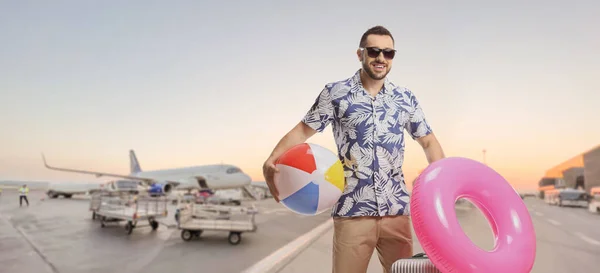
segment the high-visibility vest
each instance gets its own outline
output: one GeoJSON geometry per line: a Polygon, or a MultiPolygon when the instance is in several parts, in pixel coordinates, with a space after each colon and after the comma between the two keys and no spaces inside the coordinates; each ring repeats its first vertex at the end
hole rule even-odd
{"type": "Polygon", "coordinates": [[[28,191],[29,193],[29,188],[25,188],[21,187],[20,189],[19,187],[20,196],[24,196],[27,195],[28,191]]]}

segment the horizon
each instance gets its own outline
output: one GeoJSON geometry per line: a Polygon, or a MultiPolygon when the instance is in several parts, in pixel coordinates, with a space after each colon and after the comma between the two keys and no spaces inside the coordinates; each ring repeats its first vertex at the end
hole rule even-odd
{"type": "MultiPolygon", "coordinates": [[[[574,4],[557,1],[540,4],[508,1],[494,3],[464,2],[459,4],[440,1],[435,4],[394,2],[364,10],[363,3],[345,3],[343,9],[336,4],[319,2],[277,3],[254,1],[250,3],[146,3],[142,8],[134,3],[59,3],[31,5],[21,2],[1,3],[0,34],[7,41],[0,52],[0,151],[0,180],[87,181],[106,181],[89,175],[59,172],[45,169],[40,154],[44,153],[50,165],[129,174],[128,150],[135,149],[142,170],[151,170],[224,163],[238,166],[256,181],[263,181],[262,164],[280,139],[304,116],[325,84],[347,78],[361,67],[355,53],[362,33],[372,26],[382,25],[390,30],[395,39],[396,57],[388,78],[398,86],[405,86],[414,92],[447,156],[458,156],[482,161],[485,148],[485,162],[519,190],[537,189],[537,183],[548,170],[600,144],[600,117],[597,113],[600,85],[594,73],[600,65],[600,36],[593,34],[593,25],[600,25],[600,3],[590,1],[574,4]]],[[[428,165],[419,145],[405,133],[406,147],[403,169],[408,189],[420,170],[428,165]]],[[[337,152],[330,126],[307,141],[337,152]]]]}

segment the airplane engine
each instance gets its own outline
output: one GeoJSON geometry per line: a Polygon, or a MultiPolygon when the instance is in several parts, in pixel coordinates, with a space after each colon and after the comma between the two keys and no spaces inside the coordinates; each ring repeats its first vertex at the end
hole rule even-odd
{"type": "Polygon", "coordinates": [[[154,195],[162,195],[170,193],[172,189],[172,185],[168,183],[154,183],[149,189],[149,194],[154,195]]]}

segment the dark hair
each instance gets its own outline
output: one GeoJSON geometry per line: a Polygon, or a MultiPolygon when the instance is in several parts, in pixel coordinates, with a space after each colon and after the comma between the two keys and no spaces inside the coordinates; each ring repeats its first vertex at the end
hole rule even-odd
{"type": "Polygon", "coordinates": [[[390,36],[394,43],[394,39],[392,35],[389,30],[382,26],[376,26],[367,30],[362,36],[359,45],[359,47],[364,47],[366,44],[367,37],[370,35],[381,35],[390,36]]]}

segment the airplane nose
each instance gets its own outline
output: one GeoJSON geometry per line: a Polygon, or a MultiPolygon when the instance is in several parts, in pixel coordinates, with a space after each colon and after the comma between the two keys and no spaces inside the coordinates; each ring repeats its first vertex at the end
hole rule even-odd
{"type": "Polygon", "coordinates": [[[250,183],[252,182],[252,178],[247,174],[246,173],[242,173],[240,176],[242,183],[250,183]]]}

